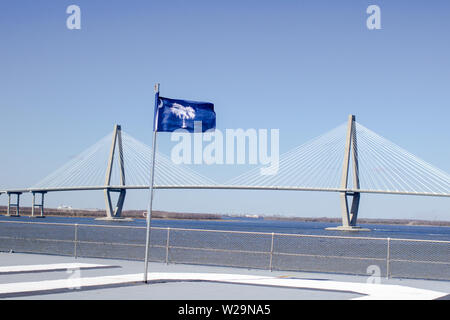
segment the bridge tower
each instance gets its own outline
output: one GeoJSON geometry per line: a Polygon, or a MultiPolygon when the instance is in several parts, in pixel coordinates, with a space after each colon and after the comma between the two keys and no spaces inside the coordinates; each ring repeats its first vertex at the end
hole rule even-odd
{"type": "Polygon", "coordinates": [[[106,218],[100,218],[97,220],[110,220],[129,221],[133,219],[125,218],[121,217],[123,207],[126,194],[126,189],[120,187],[121,186],[125,186],[125,171],[124,162],[122,141],[121,126],[116,124],[114,128],[111,147],[105,179],[105,186],[104,193],[106,208],[106,218]],[[116,151],[116,147],[118,150],[118,163],[120,171],[120,185],[119,187],[117,186],[111,186],[112,171],[114,163],[114,156],[116,151]],[[113,207],[113,203],[111,197],[111,192],[120,193],[115,207],[113,207]]]}
{"type": "Polygon", "coordinates": [[[327,228],[327,230],[354,231],[368,231],[370,230],[356,226],[360,200],[360,192],[356,191],[360,189],[358,155],[357,137],[355,123],[355,116],[349,114],[348,121],[343,168],[341,179],[340,192],[340,196],[342,220],[342,225],[337,227],[327,228]],[[353,184],[352,191],[349,191],[348,186],[350,169],[352,169],[353,184]],[[348,197],[352,197],[351,207],[349,205],[348,197]]]}

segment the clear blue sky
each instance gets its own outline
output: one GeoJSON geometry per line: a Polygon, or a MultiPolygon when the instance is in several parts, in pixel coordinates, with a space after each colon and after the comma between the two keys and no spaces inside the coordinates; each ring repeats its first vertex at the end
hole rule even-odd
{"type": "MultiPolygon", "coordinates": [[[[127,132],[143,142],[151,143],[150,125],[153,109],[153,84],[161,82],[161,94],[170,97],[215,102],[218,128],[279,128],[282,153],[345,122],[348,114],[355,114],[359,122],[444,171],[450,172],[450,89],[450,3],[446,1],[216,1],[96,1],[2,0],[0,4],[0,120],[0,187],[22,187],[32,185],[112,130],[114,123],[120,123],[127,132]],[[81,7],[81,30],[68,30],[66,9],[71,3],[81,7]],[[371,3],[381,7],[381,30],[368,30],[366,9],[371,3]]],[[[185,201],[173,202],[173,193],[159,192],[156,196],[156,208],[169,210],[246,212],[312,216],[340,216],[338,195],[283,193],[227,192],[211,191],[206,203],[199,200],[209,192],[186,192],[176,196],[185,201]],[[320,206],[310,200],[318,198],[320,206]]],[[[361,217],[400,217],[450,219],[449,199],[371,196],[361,203],[361,217]]],[[[75,206],[103,207],[103,198],[100,194],[86,195],[82,202],[79,195],[48,195],[49,206],[65,203],[75,206]]],[[[147,195],[130,195],[126,206],[146,208],[147,195]]],[[[0,195],[0,204],[5,204],[6,197],[0,195]]]]}

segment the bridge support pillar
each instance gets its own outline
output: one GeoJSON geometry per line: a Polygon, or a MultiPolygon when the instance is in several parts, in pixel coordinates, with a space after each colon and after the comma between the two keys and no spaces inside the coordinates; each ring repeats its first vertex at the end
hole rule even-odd
{"type": "Polygon", "coordinates": [[[45,218],[44,213],[44,196],[46,193],[47,192],[39,191],[32,191],[32,201],[31,214],[30,218],[45,218]],[[36,204],[36,193],[40,193],[41,195],[41,202],[40,204],[36,204]],[[40,215],[35,215],[35,208],[39,208],[40,212],[40,215]]]}
{"type": "Polygon", "coordinates": [[[364,228],[357,226],[357,218],[358,214],[360,197],[360,193],[358,192],[350,193],[352,192],[341,192],[340,195],[341,204],[342,222],[342,226],[326,228],[326,230],[349,231],[370,231],[370,229],[364,228]],[[348,196],[352,197],[351,207],[349,207],[348,196]]]}
{"type": "Polygon", "coordinates": [[[346,138],[345,153],[341,183],[341,189],[343,190],[340,194],[342,221],[342,225],[337,227],[329,228],[325,228],[328,230],[351,231],[369,231],[369,229],[362,228],[357,226],[357,221],[360,199],[360,192],[348,191],[348,180],[351,155],[353,162],[352,170],[353,182],[353,190],[360,190],[358,157],[357,138],[355,123],[355,115],[350,115],[348,119],[347,134],[346,138]],[[348,196],[352,197],[351,207],[349,209],[348,196]]]}
{"type": "Polygon", "coordinates": [[[7,216],[12,217],[19,217],[20,215],[20,195],[23,193],[21,192],[7,192],[8,198],[7,216]],[[11,203],[11,195],[16,195],[16,203],[11,203]],[[11,213],[11,207],[16,207],[15,214],[13,214],[11,213]]]}
{"type": "Polygon", "coordinates": [[[104,194],[106,207],[106,218],[98,218],[98,220],[121,221],[131,221],[131,218],[125,218],[121,217],[121,215],[125,199],[126,193],[126,188],[111,188],[111,182],[112,170],[114,162],[114,156],[117,144],[119,159],[118,157],[118,161],[120,172],[120,186],[125,186],[125,172],[123,152],[121,129],[121,125],[115,125],[109,159],[106,173],[104,194]],[[118,192],[119,196],[115,207],[113,207],[111,196],[111,192],[118,192]]]}
{"type": "Polygon", "coordinates": [[[104,193],[106,205],[106,217],[104,218],[99,218],[99,220],[117,220],[124,221],[126,220],[129,221],[133,219],[128,219],[121,217],[121,215],[125,198],[126,194],[126,189],[115,189],[109,188],[104,190],[104,193]],[[111,197],[111,192],[117,192],[120,194],[119,195],[116,206],[114,208],[111,197]]]}

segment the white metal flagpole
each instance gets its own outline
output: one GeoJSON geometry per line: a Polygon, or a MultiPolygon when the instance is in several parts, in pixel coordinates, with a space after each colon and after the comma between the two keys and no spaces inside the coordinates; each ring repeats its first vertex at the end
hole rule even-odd
{"type": "Polygon", "coordinates": [[[149,258],[150,236],[152,207],[153,199],[154,179],[155,165],[156,145],[158,118],[158,114],[159,112],[158,107],[159,87],[159,83],[155,85],[155,106],[156,110],[155,114],[153,135],[152,150],[152,156],[151,177],[151,181],[149,190],[150,192],[146,221],[146,236],[145,257],[144,280],[146,284],[148,277],[148,262],[149,258]]]}

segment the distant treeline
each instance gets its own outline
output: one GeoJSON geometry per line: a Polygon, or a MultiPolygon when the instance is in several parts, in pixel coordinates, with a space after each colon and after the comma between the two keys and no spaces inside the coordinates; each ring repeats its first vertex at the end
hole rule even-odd
{"type": "MultiPolygon", "coordinates": [[[[100,210],[75,209],[65,208],[61,209],[55,208],[45,208],[44,213],[45,216],[53,216],[76,217],[91,217],[95,218],[102,217],[106,217],[106,210],[100,210]]],[[[152,218],[173,219],[221,219],[222,216],[218,214],[192,213],[169,212],[165,211],[152,211],[152,218]]],[[[144,219],[146,216],[146,210],[124,210],[121,217],[140,218],[144,219]]],[[[31,207],[20,207],[20,216],[31,216],[31,207]]],[[[0,206],[0,214],[7,215],[7,206],[0,206]]],[[[35,208],[35,215],[40,215],[40,210],[35,208]]],[[[15,208],[11,208],[11,214],[15,214],[15,208]]]]}

